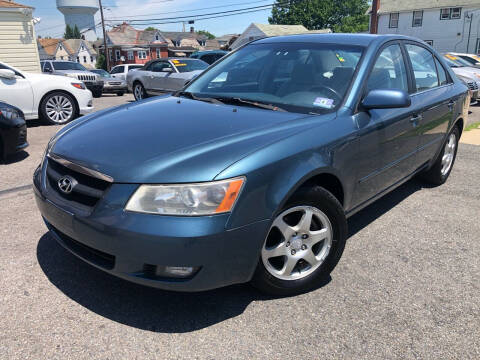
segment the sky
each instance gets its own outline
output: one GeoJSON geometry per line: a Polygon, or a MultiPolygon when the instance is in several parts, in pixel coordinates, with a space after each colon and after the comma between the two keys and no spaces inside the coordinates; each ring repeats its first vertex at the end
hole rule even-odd
{"type": "MultiPolygon", "coordinates": [[[[103,0],[104,14],[107,24],[114,24],[119,22],[114,22],[108,19],[122,19],[161,18],[187,16],[228,11],[238,9],[256,7],[273,3],[273,0],[181,0],[103,0]]],[[[242,33],[251,22],[268,23],[268,17],[272,10],[268,8],[257,12],[232,16],[224,16],[214,19],[196,20],[194,26],[196,30],[206,30],[217,36],[233,33],[242,33]]],[[[36,25],[36,35],[56,37],[61,37],[65,29],[64,16],[56,9],[56,0],[15,0],[18,2],[35,8],[33,16],[42,20],[36,25]]],[[[165,31],[182,31],[182,23],[151,25],[165,31]]],[[[95,16],[96,23],[100,23],[100,11],[95,16]]],[[[97,35],[101,38],[101,28],[97,27],[97,35]]],[[[149,25],[134,25],[140,29],[149,25]]],[[[191,25],[186,24],[187,31],[191,25]]]]}

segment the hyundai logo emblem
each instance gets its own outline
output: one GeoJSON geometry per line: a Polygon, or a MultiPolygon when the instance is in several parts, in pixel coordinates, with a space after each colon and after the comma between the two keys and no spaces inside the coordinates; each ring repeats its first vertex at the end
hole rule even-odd
{"type": "Polygon", "coordinates": [[[77,183],[76,180],[69,176],[62,176],[58,181],[58,183],[57,183],[60,190],[62,192],[65,194],[70,194],[73,190],[77,183]]]}

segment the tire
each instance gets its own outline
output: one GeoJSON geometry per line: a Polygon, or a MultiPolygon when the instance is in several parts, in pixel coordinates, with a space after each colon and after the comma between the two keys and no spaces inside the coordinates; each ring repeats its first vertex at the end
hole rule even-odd
{"type": "Polygon", "coordinates": [[[290,296],[306,292],[319,287],[327,281],[331,272],[341,258],[347,238],[348,227],[343,207],[333,195],[322,187],[301,188],[276,216],[262,247],[258,264],[252,280],[252,285],[266,294],[277,296],[290,296]],[[313,219],[309,224],[307,215],[311,213],[313,219]],[[283,232],[278,229],[284,228],[283,232]]]}
{"type": "Polygon", "coordinates": [[[40,105],[40,114],[43,121],[48,124],[55,125],[62,125],[67,123],[75,119],[78,115],[78,108],[74,99],[72,96],[64,92],[53,92],[44,97],[40,105]]]}
{"type": "Polygon", "coordinates": [[[94,98],[98,98],[102,97],[102,93],[104,93],[100,90],[95,90],[97,91],[92,91],[92,94],[94,98]]]}
{"type": "Polygon", "coordinates": [[[442,146],[442,150],[435,162],[430,169],[425,172],[421,174],[421,178],[427,182],[437,186],[444,184],[447,180],[453,168],[455,161],[457,153],[460,134],[459,130],[457,126],[455,126],[448,135],[443,145],[442,146]]]}
{"type": "Polygon", "coordinates": [[[118,91],[117,96],[121,96],[119,97],[124,96],[125,93],[123,92],[119,92],[118,91]]]}
{"type": "Polygon", "coordinates": [[[148,98],[148,94],[146,92],[144,87],[140,82],[136,82],[133,87],[133,92],[135,100],[138,101],[148,98]]]}

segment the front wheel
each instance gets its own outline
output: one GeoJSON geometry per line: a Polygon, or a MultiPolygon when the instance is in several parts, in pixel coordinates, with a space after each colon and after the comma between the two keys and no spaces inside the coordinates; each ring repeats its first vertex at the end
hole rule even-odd
{"type": "Polygon", "coordinates": [[[118,91],[117,96],[121,96],[119,97],[124,96],[124,92],[119,92],[118,91]]]}
{"type": "Polygon", "coordinates": [[[93,93],[92,94],[94,98],[98,98],[102,97],[102,95],[103,91],[101,90],[95,90],[91,92],[93,93]]]}
{"type": "Polygon", "coordinates": [[[261,250],[260,259],[256,271],[252,280],[252,284],[261,291],[272,295],[287,296],[306,292],[318,287],[325,281],[338,262],[343,252],[347,236],[347,221],[342,207],[338,200],[328,191],[320,187],[300,189],[292,199],[280,212],[275,218],[261,250]]]}
{"type": "Polygon", "coordinates": [[[135,83],[133,90],[135,100],[138,101],[147,98],[148,96],[145,90],[145,89],[141,83],[137,82],[138,83],[135,83]]]}
{"type": "Polygon", "coordinates": [[[42,118],[46,123],[54,125],[62,125],[67,123],[74,119],[78,116],[78,110],[75,102],[73,98],[69,94],[61,92],[55,92],[46,96],[42,101],[40,107],[40,114],[42,118]]]}
{"type": "Polygon", "coordinates": [[[422,178],[426,181],[432,184],[436,185],[440,185],[444,184],[447,180],[453,168],[456,158],[457,153],[460,134],[458,127],[455,126],[449,134],[443,146],[442,152],[439,155],[439,156],[433,165],[429,170],[422,174],[422,178]]]}

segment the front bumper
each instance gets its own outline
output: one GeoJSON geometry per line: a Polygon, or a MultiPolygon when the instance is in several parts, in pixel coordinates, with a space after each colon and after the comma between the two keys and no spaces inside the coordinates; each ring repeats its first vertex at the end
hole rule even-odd
{"type": "Polygon", "coordinates": [[[27,128],[25,124],[15,127],[10,128],[8,131],[4,130],[5,132],[4,143],[3,156],[5,160],[8,156],[25,149],[29,146],[27,139],[27,128]]]}
{"type": "Polygon", "coordinates": [[[182,217],[139,214],[124,211],[124,205],[137,186],[129,184],[113,184],[89,216],[80,216],[68,205],[60,203],[48,194],[49,190],[42,183],[42,170],[37,169],[34,179],[34,189],[37,205],[49,229],[58,242],[74,254],[95,267],[132,282],[163,289],[178,291],[202,291],[238,283],[249,282],[257,265],[261,246],[271,224],[268,220],[255,223],[239,228],[227,230],[226,225],[230,214],[202,217],[182,217]],[[194,267],[199,269],[192,277],[185,279],[164,278],[152,276],[151,268],[169,266],[194,267]]]}
{"type": "Polygon", "coordinates": [[[123,83],[116,85],[112,85],[108,83],[105,83],[103,90],[104,93],[112,93],[123,92],[127,92],[128,88],[126,83],[125,82],[121,82],[123,83]]]}

